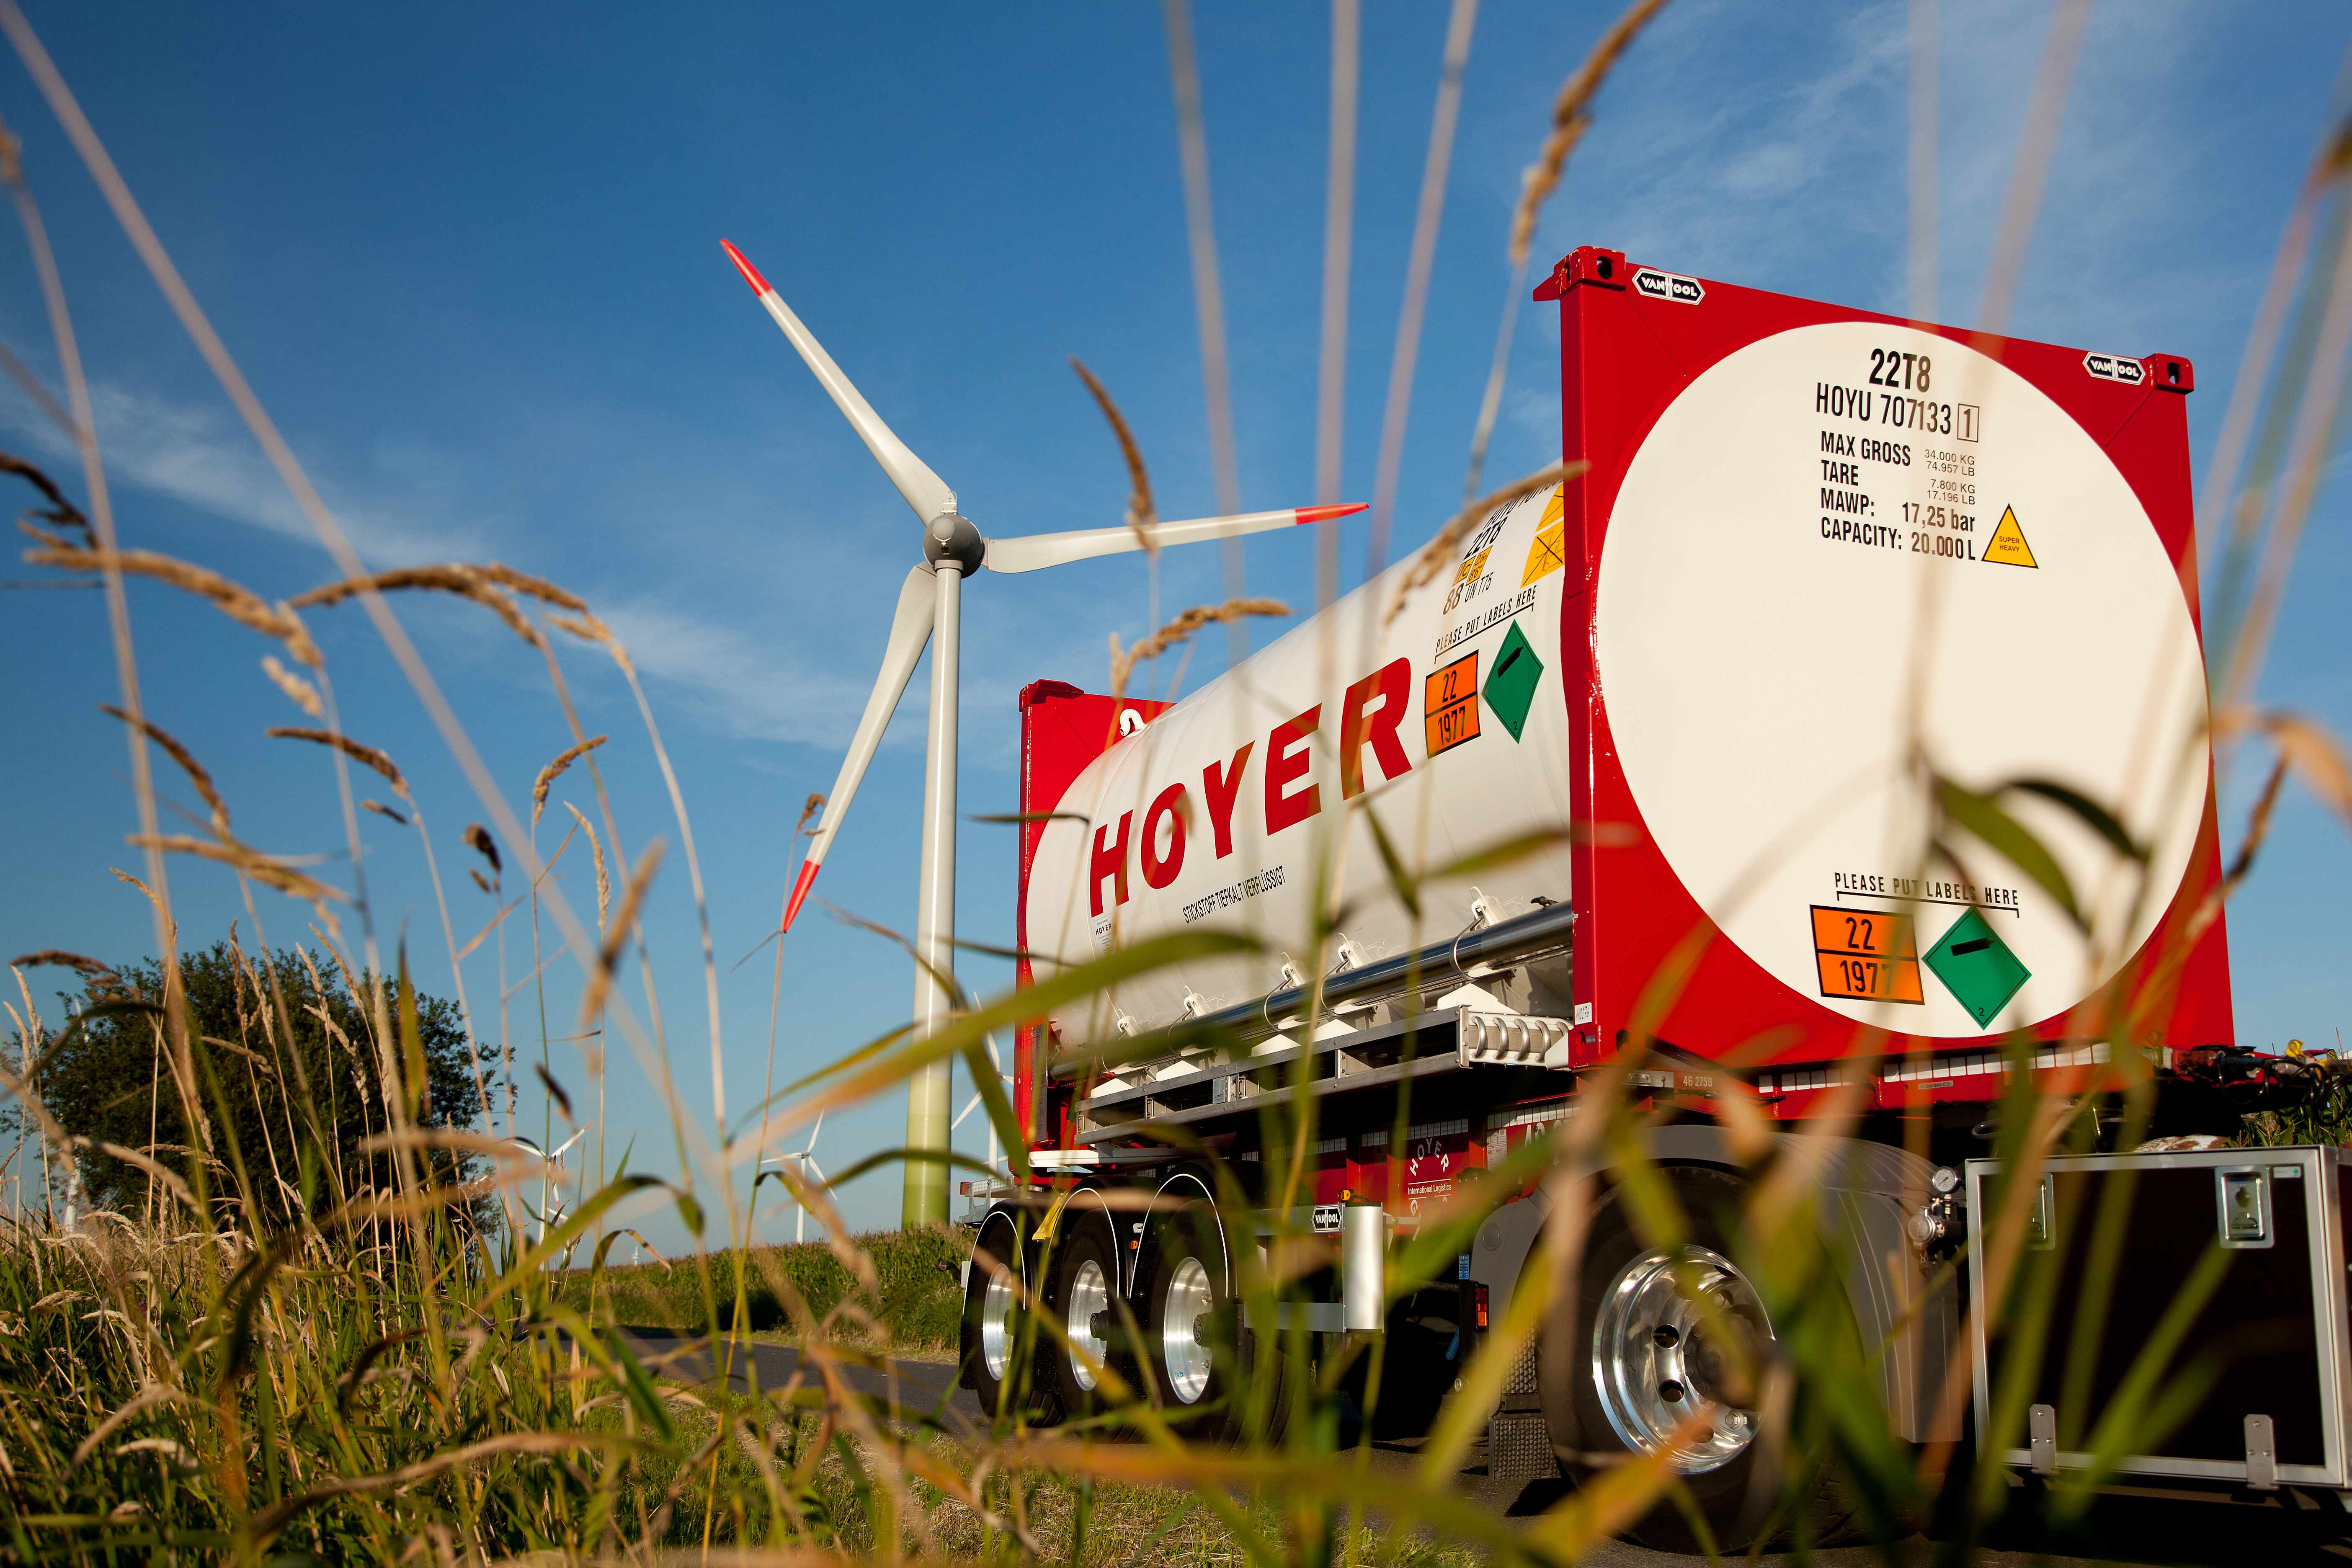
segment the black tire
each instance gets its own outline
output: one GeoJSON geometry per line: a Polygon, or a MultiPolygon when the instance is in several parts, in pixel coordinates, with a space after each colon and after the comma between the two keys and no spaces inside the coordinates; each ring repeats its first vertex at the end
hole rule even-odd
{"type": "Polygon", "coordinates": [[[1118,1248],[1109,1216],[1092,1209],[1066,1211],[1054,1237],[1044,1248],[1042,1310],[1062,1331],[1038,1327],[1037,1350],[1041,1385],[1067,1420],[1097,1414],[1108,1405],[1102,1387],[1101,1369],[1106,1366],[1124,1380],[1129,1373],[1128,1358],[1118,1353],[1128,1338],[1123,1327],[1118,1248]],[[1074,1345],[1086,1351],[1097,1367],[1072,1352],[1074,1345]]]}
{"type": "Polygon", "coordinates": [[[1145,1340],[1139,1357],[1152,1399],[1171,1426],[1199,1440],[1231,1440],[1249,1432],[1278,1441],[1287,1416],[1291,1379],[1284,1376],[1279,1342],[1271,1334],[1262,1342],[1244,1329],[1216,1210],[1199,1201],[1165,1216],[1156,1226],[1139,1318],[1145,1340]]]}
{"type": "MultiPolygon", "coordinates": [[[[1654,1452],[1683,1415],[1711,1401],[1719,1410],[1712,1423],[1677,1446],[1676,1479],[1714,1539],[1704,1539],[1675,1496],[1667,1495],[1622,1533],[1643,1545],[1680,1552],[1746,1551],[1774,1531],[1785,1484],[1779,1456],[1759,1439],[1759,1417],[1735,1398],[1736,1375],[1671,1273],[1677,1259],[1637,1237],[1618,1192],[1597,1199],[1579,1276],[1557,1290],[1542,1339],[1539,1378],[1546,1423],[1562,1474],[1573,1481],[1591,1479],[1635,1452],[1654,1452]]],[[[1659,1173],[1685,1215],[1688,1239],[1681,1258],[1697,1268],[1724,1320],[1742,1324],[1759,1375],[1780,1355],[1769,1317],[1733,1259],[1735,1245],[1720,1216],[1737,1212],[1747,1184],[1734,1173],[1706,1167],[1667,1167],[1659,1173]]],[[[1809,1510],[1809,1537],[1818,1542],[1832,1535],[1852,1512],[1826,1488],[1809,1510]]]]}
{"type": "Polygon", "coordinates": [[[1027,1417],[1032,1425],[1045,1424],[1054,1413],[1035,1377],[1035,1325],[1022,1304],[1029,1287],[1025,1217],[1011,1211],[998,1211],[982,1221],[967,1279],[960,1341],[962,1383],[973,1391],[984,1419],[1027,1417]]]}

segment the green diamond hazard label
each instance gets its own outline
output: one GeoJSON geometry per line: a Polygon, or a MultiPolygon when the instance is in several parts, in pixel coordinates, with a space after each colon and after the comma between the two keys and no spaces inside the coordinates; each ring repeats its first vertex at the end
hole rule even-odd
{"type": "Polygon", "coordinates": [[[1980,1026],[1988,1027],[2030,976],[2030,971],[1997,934],[1979,911],[1972,907],[1964,912],[1926,954],[1924,962],[1980,1026]]]}
{"type": "Polygon", "coordinates": [[[1520,738],[1544,667],[1517,620],[1510,625],[1483,692],[1486,703],[1516,742],[1520,738]]]}

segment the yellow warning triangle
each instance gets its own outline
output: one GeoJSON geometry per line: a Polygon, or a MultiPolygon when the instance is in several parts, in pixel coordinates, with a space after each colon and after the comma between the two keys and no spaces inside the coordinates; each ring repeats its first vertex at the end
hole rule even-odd
{"type": "Polygon", "coordinates": [[[1555,488],[1541,517],[1524,565],[1521,587],[1527,586],[1564,567],[1564,486],[1555,488]]]}
{"type": "Polygon", "coordinates": [[[2012,510],[2005,508],[2002,518],[1986,546],[1983,557],[1988,562],[2032,568],[2038,565],[2012,510]]]}

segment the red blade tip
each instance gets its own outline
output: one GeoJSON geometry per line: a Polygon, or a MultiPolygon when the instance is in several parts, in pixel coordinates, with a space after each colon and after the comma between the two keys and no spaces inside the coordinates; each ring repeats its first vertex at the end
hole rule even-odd
{"type": "Polygon", "coordinates": [[[821,868],[821,862],[804,860],[788,900],[779,933],[788,932],[810,890],[816,875],[821,868]]]}
{"type": "Polygon", "coordinates": [[[756,294],[764,295],[772,291],[767,281],[756,268],[730,241],[721,238],[721,246],[756,294]]]}
{"type": "Polygon", "coordinates": [[[1296,509],[1297,523],[1303,524],[1316,522],[1349,515],[1368,510],[1369,503],[1346,503],[1296,509]]]}

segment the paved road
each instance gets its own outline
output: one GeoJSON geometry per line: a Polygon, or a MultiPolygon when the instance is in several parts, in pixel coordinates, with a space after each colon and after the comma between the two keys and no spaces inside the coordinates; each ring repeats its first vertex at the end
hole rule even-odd
{"type": "MultiPolygon", "coordinates": [[[[2294,1512],[2292,1500],[2266,1510],[2164,1498],[2113,1498],[2101,1504],[2082,1542],[2068,1543],[2095,1556],[2054,1556],[2037,1553],[2030,1541],[2004,1541],[1975,1560],[1983,1568],[2099,1568],[2259,1564],[2263,1568],[2352,1568],[2352,1513],[2294,1512]]],[[[952,1428],[975,1429],[982,1415],[972,1394],[957,1387],[953,1365],[902,1359],[883,1369],[852,1366],[846,1379],[862,1393],[889,1399],[910,1410],[939,1412],[952,1428]]],[[[712,1375],[701,1342],[633,1335],[637,1351],[682,1381],[700,1381],[712,1375]]],[[[751,1365],[738,1364],[730,1382],[745,1387],[754,1371],[762,1388],[782,1388],[800,1364],[794,1347],[755,1342],[740,1349],[751,1365]]],[[[1587,1560],[1597,1568],[1691,1568],[1698,1560],[1614,1542],[1587,1560]]],[[[1532,1485],[1517,1499],[1504,1498],[1486,1479],[1482,1462],[1461,1476],[1462,1486],[1504,1511],[1520,1515],[1538,1511],[1559,1493],[1532,1485]]],[[[1874,1548],[1845,1548],[1813,1554],[1822,1568],[1874,1568],[1886,1560],[1874,1548]]],[[[1906,1557],[1925,1566],[1934,1555],[1934,1543],[1915,1538],[1906,1557]]],[[[1379,1444],[1401,1466],[1411,1458],[1408,1448],[1379,1444]]],[[[1775,1568],[1794,1564],[1792,1557],[1767,1557],[1761,1563],[1775,1568]]]]}

